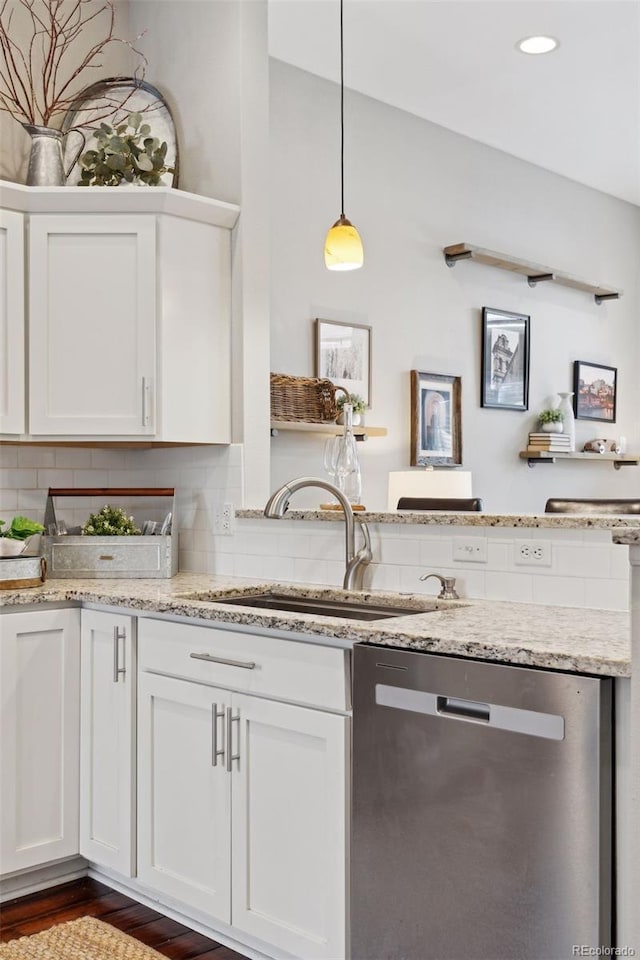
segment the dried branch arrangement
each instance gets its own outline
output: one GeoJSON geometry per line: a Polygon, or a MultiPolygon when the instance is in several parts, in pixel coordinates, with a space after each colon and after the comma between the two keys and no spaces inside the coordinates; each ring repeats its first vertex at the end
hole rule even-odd
{"type": "MultiPolygon", "coordinates": [[[[115,8],[111,0],[0,0],[0,110],[7,112],[20,123],[54,128],[62,121],[57,119],[69,110],[79,92],[79,80],[86,72],[102,68],[105,49],[113,44],[123,44],[137,57],[136,78],[142,80],[147,60],[135,46],[142,34],[130,41],[115,37],[115,8]],[[91,40],[87,40],[86,27],[93,23],[91,40]],[[102,32],[97,34],[97,24],[102,25],[102,32]],[[24,37],[21,43],[16,37],[24,37]]],[[[91,119],[92,124],[110,115],[127,104],[134,91],[134,87],[123,99],[114,100],[105,95],[104,101],[93,105],[91,119]]],[[[73,129],[78,129],[84,124],[80,121],[73,129]]]]}

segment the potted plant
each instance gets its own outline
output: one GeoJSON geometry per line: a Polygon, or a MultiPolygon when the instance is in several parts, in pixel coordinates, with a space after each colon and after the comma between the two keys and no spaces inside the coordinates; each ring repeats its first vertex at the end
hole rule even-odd
{"type": "MultiPolygon", "coordinates": [[[[10,526],[6,531],[0,530],[0,557],[9,557],[30,553],[34,542],[32,538],[42,533],[45,529],[42,525],[23,516],[14,516],[10,526]]],[[[0,527],[5,526],[5,521],[0,520],[0,527]]]]}
{"type": "Polygon", "coordinates": [[[133,113],[114,128],[105,122],[91,132],[97,143],[97,148],[86,151],[80,158],[81,177],[77,186],[118,186],[122,183],[131,184],[145,184],[149,186],[162,186],[162,175],[174,172],[174,168],[166,165],[167,143],[152,136],[150,124],[144,123],[141,113],[133,113]]]}
{"type": "Polygon", "coordinates": [[[353,426],[361,425],[363,415],[366,409],[366,405],[364,400],[359,394],[340,394],[336,399],[336,404],[338,411],[337,423],[344,423],[343,408],[345,403],[350,403],[353,408],[353,426]]]}
{"type": "Polygon", "coordinates": [[[545,409],[540,413],[538,418],[542,431],[553,433],[551,432],[563,433],[563,423],[564,417],[563,412],[559,409],[545,409]]]}

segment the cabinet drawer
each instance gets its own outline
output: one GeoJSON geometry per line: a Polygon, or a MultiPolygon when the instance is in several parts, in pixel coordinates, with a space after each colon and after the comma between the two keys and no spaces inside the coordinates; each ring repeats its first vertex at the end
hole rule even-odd
{"type": "Polygon", "coordinates": [[[285,640],[267,635],[242,633],[229,629],[140,618],[138,633],[138,661],[140,670],[155,672],[304,704],[339,710],[350,709],[349,661],[350,651],[301,642],[285,640]]]}

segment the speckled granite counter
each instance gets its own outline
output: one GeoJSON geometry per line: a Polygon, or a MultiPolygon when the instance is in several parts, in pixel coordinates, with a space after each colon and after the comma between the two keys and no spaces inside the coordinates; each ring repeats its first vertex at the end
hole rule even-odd
{"type": "Polygon", "coordinates": [[[640,546],[640,529],[633,530],[632,528],[628,530],[617,530],[612,532],[612,539],[614,543],[625,545],[640,546]]]}
{"type": "MultiPolygon", "coordinates": [[[[611,529],[616,528],[637,529],[640,534],[640,515],[629,515],[625,516],[561,514],[522,515],[510,514],[500,515],[470,512],[456,513],[419,511],[381,512],[364,510],[358,513],[358,517],[370,523],[395,524],[417,524],[451,526],[501,527],[510,528],[611,529]]],[[[344,516],[341,510],[301,510],[289,509],[284,516],[287,520],[325,521],[344,521],[344,516]]],[[[240,519],[265,519],[263,509],[238,509],[235,516],[240,519]]]]}
{"type": "Polygon", "coordinates": [[[465,600],[449,602],[408,594],[362,593],[373,602],[401,602],[407,606],[407,615],[386,620],[362,622],[333,617],[206,603],[183,595],[210,590],[220,598],[251,586],[253,593],[276,587],[280,592],[305,593],[310,596],[328,598],[344,596],[339,589],[268,583],[236,578],[182,573],[169,580],[51,580],[41,587],[19,591],[4,591],[0,596],[0,607],[13,610],[21,606],[73,601],[123,607],[132,610],[284,631],[310,641],[321,642],[323,637],[344,646],[362,642],[563,670],[614,676],[630,676],[630,633],[629,614],[616,612],[500,602],[465,600]]]}

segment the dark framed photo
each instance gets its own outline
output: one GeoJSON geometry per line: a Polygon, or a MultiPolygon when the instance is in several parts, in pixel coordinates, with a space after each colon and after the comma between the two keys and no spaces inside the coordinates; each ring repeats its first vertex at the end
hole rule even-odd
{"type": "Polygon", "coordinates": [[[577,419],[602,421],[612,423],[616,421],[617,368],[584,361],[574,361],[574,411],[577,419]]]}
{"type": "Polygon", "coordinates": [[[316,319],[316,376],[330,379],[334,384],[362,397],[367,407],[371,407],[371,349],[372,333],[370,325],[350,324],[332,320],[316,319]]]}
{"type": "Polygon", "coordinates": [[[484,307],[482,313],[482,360],[481,383],[481,407],[523,411],[528,410],[529,388],[530,316],[484,307]]]}
{"type": "Polygon", "coordinates": [[[457,376],[434,374],[411,370],[411,465],[456,466],[462,465],[461,395],[461,378],[457,376]]]}

